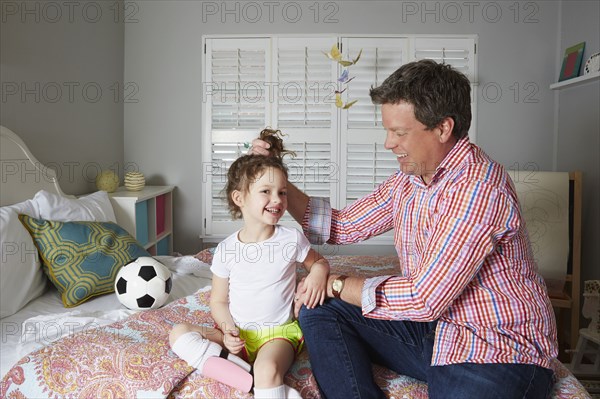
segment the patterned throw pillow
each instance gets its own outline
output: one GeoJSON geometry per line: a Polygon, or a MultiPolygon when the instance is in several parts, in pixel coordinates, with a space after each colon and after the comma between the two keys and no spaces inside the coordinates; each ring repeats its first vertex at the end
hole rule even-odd
{"type": "Polygon", "coordinates": [[[58,222],[35,218],[24,215],[19,215],[19,219],[31,235],[42,259],[44,271],[60,293],[65,307],[74,307],[95,296],[114,292],[114,282],[120,267],[138,257],[150,255],[137,241],[122,228],[113,222],[58,222]]]}

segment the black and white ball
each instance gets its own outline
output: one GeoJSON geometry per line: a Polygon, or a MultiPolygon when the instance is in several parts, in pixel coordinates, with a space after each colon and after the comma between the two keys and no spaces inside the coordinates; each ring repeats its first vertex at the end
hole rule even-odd
{"type": "Polygon", "coordinates": [[[128,308],[136,310],[155,309],[160,307],[165,304],[171,291],[172,285],[171,273],[163,264],[151,257],[140,257],[135,260],[123,266],[117,275],[115,283],[115,290],[117,297],[122,304],[128,308]]]}

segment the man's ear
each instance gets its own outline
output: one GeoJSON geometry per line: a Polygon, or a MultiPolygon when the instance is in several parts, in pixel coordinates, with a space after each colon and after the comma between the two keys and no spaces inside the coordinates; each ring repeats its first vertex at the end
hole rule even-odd
{"type": "Polygon", "coordinates": [[[243,204],[243,197],[242,192],[238,190],[234,190],[231,194],[231,197],[234,203],[239,207],[241,207],[243,204]]]}
{"type": "Polygon", "coordinates": [[[445,117],[442,121],[438,126],[439,130],[439,139],[441,143],[445,143],[449,141],[453,136],[452,134],[454,126],[454,122],[453,118],[449,117],[445,117]]]}

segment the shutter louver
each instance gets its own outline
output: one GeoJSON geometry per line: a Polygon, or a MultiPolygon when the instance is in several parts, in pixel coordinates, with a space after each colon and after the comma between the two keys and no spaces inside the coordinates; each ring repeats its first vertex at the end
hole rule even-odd
{"type": "Polygon", "coordinates": [[[221,129],[247,127],[260,127],[264,125],[265,115],[265,97],[263,92],[264,84],[264,66],[265,53],[260,51],[247,51],[238,49],[231,51],[221,51],[213,53],[212,73],[213,79],[212,84],[214,85],[213,100],[212,125],[213,129],[221,129]]]}
{"type": "Polygon", "coordinates": [[[213,155],[211,172],[212,172],[211,196],[212,216],[213,221],[218,222],[226,222],[232,219],[227,206],[226,195],[224,190],[227,180],[227,172],[232,163],[241,155],[241,151],[236,143],[214,143],[212,151],[213,155]]]}
{"type": "Polygon", "coordinates": [[[372,39],[350,38],[344,41],[343,51],[345,58],[354,58],[362,50],[361,58],[356,64],[349,67],[349,76],[355,78],[347,84],[346,101],[359,100],[352,107],[347,110],[347,128],[381,127],[381,119],[380,106],[372,104],[369,94],[370,88],[378,86],[406,61],[406,56],[407,39],[401,38],[384,38],[372,39]]]}
{"type": "Polygon", "coordinates": [[[468,77],[471,83],[475,83],[477,78],[475,72],[474,43],[474,39],[456,38],[416,38],[414,46],[414,56],[415,60],[430,59],[440,63],[448,64],[468,77]]]}
{"type": "Polygon", "coordinates": [[[235,41],[227,39],[221,40],[210,40],[210,65],[209,78],[206,84],[211,108],[211,129],[239,129],[260,128],[265,127],[267,99],[265,94],[267,71],[267,49],[265,40],[251,39],[235,41]]]}
{"type": "Polygon", "coordinates": [[[323,52],[336,39],[302,39],[280,38],[278,42],[277,52],[278,104],[278,125],[279,129],[290,128],[330,128],[332,124],[334,93],[336,89],[335,80],[331,61],[327,59],[323,52]]]}
{"type": "Polygon", "coordinates": [[[207,91],[206,96],[205,117],[209,122],[207,128],[210,133],[211,141],[209,157],[210,165],[203,178],[207,189],[204,196],[205,202],[206,232],[210,234],[229,234],[242,224],[233,222],[228,210],[224,191],[227,171],[232,162],[247,150],[240,143],[248,142],[257,136],[258,132],[269,124],[269,108],[266,89],[270,67],[267,63],[270,49],[270,39],[264,39],[207,39],[206,70],[205,86],[207,91]]]}
{"type": "MultiPolygon", "coordinates": [[[[286,148],[296,153],[295,157],[291,158],[288,156],[284,158],[285,163],[288,168],[288,180],[302,191],[311,196],[328,197],[332,197],[331,185],[336,182],[339,177],[336,166],[331,160],[331,144],[327,143],[291,142],[286,144],[286,148]]],[[[287,212],[281,221],[294,223],[293,219],[287,212]]]]}
{"type": "MultiPolygon", "coordinates": [[[[289,180],[308,195],[330,197],[334,201],[338,200],[335,190],[338,180],[332,180],[331,175],[338,172],[336,167],[338,148],[337,134],[338,126],[338,113],[334,101],[337,84],[337,63],[327,58],[325,54],[337,40],[336,36],[319,38],[280,38],[276,39],[277,76],[279,88],[277,106],[278,127],[285,135],[284,139],[286,148],[297,153],[295,158],[286,157],[285,161],[289,169],[289,180]]],[[[282,220],[293,221],[290,215],[286,214],[282,220]]]]}
{"type": "Polygon", "coordinates": [[[346,205],[370,193],[384,181],[398,170],[398,163],[394,154],[387,150],[381,144],[373,143],[368,145],[362,144],[347,144],[347,173],[346,196],[346,205]]]}

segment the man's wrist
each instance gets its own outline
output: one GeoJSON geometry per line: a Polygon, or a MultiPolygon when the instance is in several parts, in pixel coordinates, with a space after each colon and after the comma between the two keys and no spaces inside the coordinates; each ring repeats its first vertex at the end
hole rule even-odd
{"type": "Polygon", "coordinates": [[[345,282],[348,277],[347,275],[339,275],[332,280],[331,284],[332,294],[334,298],[341,299],[341,296],[345,286],[345,282]]]}
{"type": "Polygon", "coordinates": [[[334,298],[332,286],[333,285],[333,281],[339,277],[341,275],[334,274],[330,274],[327,281],[327,297],[330,298],[334,298]]]}

